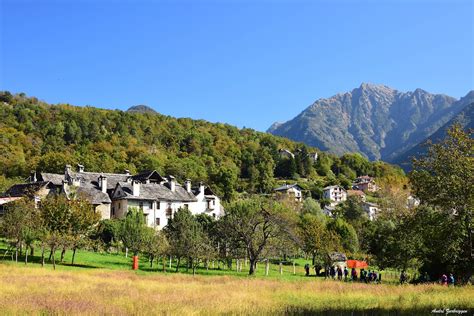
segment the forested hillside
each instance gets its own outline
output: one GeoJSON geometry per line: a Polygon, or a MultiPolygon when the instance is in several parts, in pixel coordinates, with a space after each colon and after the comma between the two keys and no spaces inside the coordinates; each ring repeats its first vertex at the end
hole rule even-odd
{"type": "Polygon", "coordinates": [[[357,154],[346,154],[340,157],[319,152],[319,160],[314,164],[306,154],[318,150],[287,139],[248,129],[239,129],[230,125],[183,118],[178,119],[160,114],[128,112],[116,110],[107,110],[90,107],[78,107],[65,104],[50,105],[23,94],[12,95],[8,92],[0,92],[0,179],[4,189],[9,178],[18,181],[34,170],[63,173],[65,164],[82,163],[88,171],[123,172],[126,168],[132,172],[155,169],[164,174],[172,174],[181,181],[186,178],[209,183],[218,194],[229,200],[238,192],[269,192],[275,184],[274,176],[281,178],[308,178],[314,187],[337,183],[347,186],[356,175],[367,174],[379,177],[391,174],[401,174],[401,170],[381,162],[371,162],[357,154]],[[280,157],[278,151],[282,147],[299,154],[291,161],[280,157]]]}

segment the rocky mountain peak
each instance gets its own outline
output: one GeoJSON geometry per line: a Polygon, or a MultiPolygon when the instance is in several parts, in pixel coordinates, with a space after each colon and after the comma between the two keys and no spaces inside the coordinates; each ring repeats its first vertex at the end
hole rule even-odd
{"type": "Polygon", "coordinates": [[[454,98],[441,94],[432,94],[422,89],[417,89],[411,92],[402,92],[382,84],[362,83],[359,87],[354,89],[350,92],[340,93],[332,97],[324,99],[319,99],[293,119],[284,123],[275,124],[267,131],[273,134],[285,137],[338,154],[342,154],[346,152],[359,152],[374,160],[382,159],[388,161],[393,161],[395,157],[408,150],[433,133],[451,119],[462,109],[462,105],[454,98]]]}
{"type": "Polygon", "coordinates": [[[150,107],[146,105],[134,105],[136,106],[132,106],[125,112],[134,113],[149,113],[156,114],[159,112],[157,112],[153,109],[150,107]]]}

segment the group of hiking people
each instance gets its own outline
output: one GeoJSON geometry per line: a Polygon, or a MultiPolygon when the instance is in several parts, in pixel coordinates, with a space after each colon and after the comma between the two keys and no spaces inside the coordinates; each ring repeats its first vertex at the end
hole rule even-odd
{"type": "MultiPolygon", "coordinates": [[[[327,266],[325,269],[325,278],[327,279],[329,278],[334,280],[336,279],[342,281],[342,280],[346,281],[358,281],[368,283],[381,283],[381,277],[382,279],[381,273],[377,273],[375,270],[371,271],[371,270],[366,271],[363,267],[360,271],[360,277],[359,277],[356,269],[352,268],[350,272],[347,267],[342,268],[341,266],[327,266]]],[[[304,265],[306,276],[310,276],[310,264],[304,265]]],[[[315,266],[316,275],[318,275],[318,268],[315,266]]]]}
{"type": "MultiPolygon", "coordinates": [[[[362,268],[359,276],[356,269],[354,267],[349,271],[348,267],[334,266],[327,266],[324,270],[325,279],[330,279],[344,281],[358,281],[368,283],[381,283],[382,279],[382,274],[373,270],[366,270],[362,268]]],[[[404,269],[400,275],[399,280],[400,284],[413,283],[415,284],[420,283],[430,283],[431,281],[428,273],[426,272],[415,280],[410,280],[407,273],[404,269]]],[[[455,279],[453,273],[443,274],[438,281],[441,285],[447,286],[451,286],[455,284],[455,279]]],[[[306,276],[310,276],[310,264],[306,263],[304,267],[306,276]]],[[[318,277],[322,268],[321,266],[314,266],[315,273],[318,277]]]]}
{"type": "MultiPolygon", "coordinates": [[[[453,274],[449,272],[449,276],[446,274],[442,274],[438,282],[442,285],[447,286],[451,286],[455,284],[455,279],[453,274]]],[[[423,274],[417,279],[412,282],[417,283],[430,283],[432,282],[428,273],[426,272],[423,274]]],[[[403,270],[400,275],[400,284],[404,284],[409,282],[409,278],[408,275],[405,270],[403,270]]]]}

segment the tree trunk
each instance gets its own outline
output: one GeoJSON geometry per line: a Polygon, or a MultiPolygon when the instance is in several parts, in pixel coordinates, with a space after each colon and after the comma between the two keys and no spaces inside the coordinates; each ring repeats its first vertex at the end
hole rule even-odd
{"type": "Polygon", "coordinates": [[[128,249],[126,246],[125,251],[125,257],[128,258],[128,249]]]}
{"type": "Polygon", "coordinates": [[[18,263],[18,246],[16,246],[15,251],[15,262],[18,263]]]}
{"type": "Polygon", "coordinates": [[[250,266],[249,271],[249,275],[254,275],[256,269],[257,259],[253,258],[250,258],[249,260],[250,266]]]}
{"type": "Polygon", "coordinates": [[[25,247],[25,265],[27,265],[28,261],[28,249],[29,248],[25,247]]]}
{"type": "Polygon", "coordinates": [[[34,247],[32,244],[30,247],[30,255],[33,256],[34,256],[34,247]]]}
{"type": "Polygon", "coordinates": [[[73,252],[71,264],[74,265],[75,256],[76,252],[76,248],[74,246],[73,251],[73,252]]]}
{"type": "Polygon", "coordinates": [[[42,249],[41,262],[41,266],[44,267],[45,258],[44,255],[45,251],[45,247],[46,246],[42,245],[42,249]]]}
{"type": "Polygon", "coordinates": [[[55,248],[53,247],[51,252],[52,256],[53,269],[55,270],[56,269],[55,256],[55,248]]]}
{"type": "Polygon", "coordinates": [[[176,272],[180,271],[179,270],[180,263],[181,257],[178,257],[177,259],[176,272]]]}
{"type": "Polygon", "coordinates": [[[63,262],[66,250],[66,248],[64,247],[61,252],[60,263],[62,263],[63,262]]]}
{"type": "Polygon", "coordinates": [[[197,265],[193,263],[195,262],[192,262],[192,266],[193,276],[195,275],[196,267],[197,265]]]}
{"type": "Polygon", "coordinates": [[[163,256],[162,260],[163,264],[162,271],[165,272],[166,272],[166,262],[167,264],[166,260],[166,256],[163,256]]]}
{"type": "Polygon", "coordinates": [[[49,257],[48,261],[51,262],[53,253],[53,248],[51,248],[49,257]]]}
{"type": "Polygon", "coordinates": [[[150,268],[154,267],[153,266],[154,257],[152,256],[151,255],[150,264],[150,268]]]}

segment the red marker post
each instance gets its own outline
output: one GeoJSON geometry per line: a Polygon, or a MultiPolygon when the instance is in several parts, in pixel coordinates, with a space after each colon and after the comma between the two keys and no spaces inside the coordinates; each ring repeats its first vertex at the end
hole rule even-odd
{"type": "Polygon", "coordinates": [[[133,264],[132,269],[134,270],[138,270],[138,256],[133,256],[133,264]]]}

